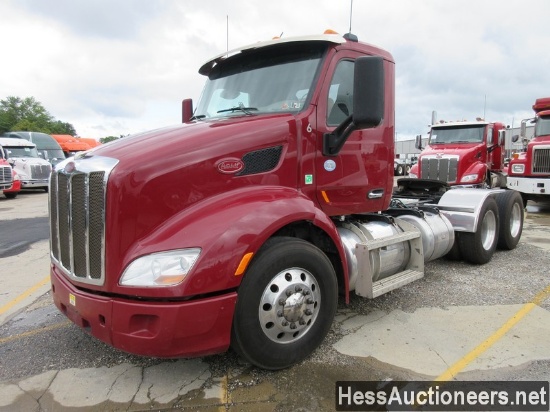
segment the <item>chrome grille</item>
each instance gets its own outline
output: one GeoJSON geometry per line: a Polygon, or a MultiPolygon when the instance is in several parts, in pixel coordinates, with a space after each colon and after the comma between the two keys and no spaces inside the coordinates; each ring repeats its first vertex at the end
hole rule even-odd
{"type": "Polygon", "coordinates": [[[441,157],[431,156],[423,156],[421,160],[421,177],[424,179],[430,179],[442,181],[449,183],[453,183],[457,181],[458,156],[445,156],[441,157]]]}
{"type": "Polygon", "coordinates": [[[10,166],[0,166],[0,186],[3,188],[10,187],[12,183],[12,171],[10,166]]]}
{"type": "Polygon", "coordinates": [[[34,179],[48,179],[50,176],[51,171],[51,167],[48,163],[47,165],[31,165],[31,178],[34,179]]]}
{"type": "Polygon", "coordinates": [[[533,157],[532,174],[550,174],[550,148],[541,148],[533,147],[533,157]]]}
{"type": "Polygon", "coordinates": [[[73,163],[67,161],[59,164],[51,175],[50,182],[50,239],[52,260],[60,266],[68,276],[80,281],[99,285],[104,283],[104,254],[106,191],[108,176],[117,161],[113,159],[103,158],[98,159],[92,158],[73,163]],[[65,169],[72,170],[67,173],[65,169]]]}

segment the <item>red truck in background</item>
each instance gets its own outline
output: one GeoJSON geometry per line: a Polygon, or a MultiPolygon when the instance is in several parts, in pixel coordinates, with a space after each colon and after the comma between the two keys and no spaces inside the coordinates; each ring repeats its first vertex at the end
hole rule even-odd
{"type": "Polygon", "coordinates": [[[520,136],[523,144],[523,151],[515,154],[511,158],[508,170],[508,177],[507,184],[509,188],[519,191],[526,205],[528,200],[539,201],[546,201],[550,200],[548,188],[550,191],[550,97],[537,99],[533,107],[536,116],[532,119],[523,120],[521,124],[521,135],[513,137],[512,141],[517,142],[520,136]],[[526,126],[527,122],[535,123],[534,136],[530,141],[526,137],[526,126]]]}
{"type": "Polygon", "coordinates": [[[351,292],[370,299],[423,277],[424,263],[451,254],[480,265],[490,260],[496,248],[513,249],[520,240],[523,216],[510,213],[523,202],[516,191],[459,188],[449,191],[447,183],[420,179],[403,179],[393,194],[395,66],[390,52],[359,41],[355,35],[324,34],[259,42],[213,57],[198,70],[207,80],[195,111],[191,99],[182,101],[183,124],[131,136],[80,154],[57,165],[50,179],[51,278],[53,302],[68,318],[100,340],[126,352],[155,357],[193,357],[222,352],[231,347],[246,360],[265,369],[285,368],[305,358],[322,342],[332,324],[340,295],[347,302],[351,292]]]}
{"type": "Polygon", "coordinates": [[[418,163],[412,167],[408,177],[413,178],[435,179],[446,182],[452,186],[483,188],[506,188],[506,175],[503,170],[504,164],[505,124],[498,122],[489,122],[479,119],[475,121],[442,122],[436,123],[433,118],[426,149],[421,146],[421,137],[417,135],[415,147],[422,151],[418,157],[418,163]]]}
{"type": "Polygon", "coordinates": [[[21,189],[21,182],[19,177],[13,169],[9,163],[7,159],[7,155],[1,145],[0,148],[0,188],[7,199],[15,198],[21,189]]]}

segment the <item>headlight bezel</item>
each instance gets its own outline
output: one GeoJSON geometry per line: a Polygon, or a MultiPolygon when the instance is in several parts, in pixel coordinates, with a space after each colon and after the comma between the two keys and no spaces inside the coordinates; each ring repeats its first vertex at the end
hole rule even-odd
{"type": "Polygon", "coordinates": [[[182,283],[192,270],[199,257],[201,252],[201,248],[185,248],[153,253],[141,256],[133,260],[125,269],[119,280],[119,285],[125,287],[142,287],[157,288],[172,287],[182,283]]]}

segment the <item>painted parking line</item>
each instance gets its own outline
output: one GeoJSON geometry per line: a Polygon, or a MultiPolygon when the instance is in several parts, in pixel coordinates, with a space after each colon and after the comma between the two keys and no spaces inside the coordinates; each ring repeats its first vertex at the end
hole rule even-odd
{"type": "Polygon", "coordinates": [[[0,316],[7,312],[9,310],[24,299],[30,296],[34,293],[39,289],[47,284],[51,280],[49,275],[36,284],[19,295],[18,296],[1,307],[0,308],[0,316]]]}
{"type": "Polygon", "coordinates": [[[20,334],[14,335],[4,338],[0,338],[0,344],[6,343],[20,339],[34,336],[44,332],[55,330],[72,325],[72,322],[68,320],[62,322],[51,325],[37,329],[34,329],[20,334]]]}
{"type": "Polygon", "coordinates": [[[492,335],[454,364],[434,380],[434,382],[442,382],[451,380],[468,365],[486,351],[498,341],[513,327],[530,312],[547,298],[550,296],[550,286],[548,286],[534,297],[532,301],[526,304],[505,323],[492,335]]]}

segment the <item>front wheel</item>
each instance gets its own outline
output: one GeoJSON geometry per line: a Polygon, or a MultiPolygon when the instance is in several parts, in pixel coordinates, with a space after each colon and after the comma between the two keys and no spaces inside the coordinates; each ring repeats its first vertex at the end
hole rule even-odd
{"type": "Polygon", "coordinates": [[[490,261],[493,255],[497,245],[499,228],[498,207],[496,201],[492,198],[487,198],[480,210],[478,223],[476,232],[472,233],[466,232],[462,232],[459,237],[459,242],[460,252],[464,260],[470,263],[479,264],[484,264],[490,261]]]}
{"type": "Polygon", "coordinates": [[[510,250],[514,249],[517,245],[520,239],[522,233],[524,214],[523,199],[519,192],[512,190],[507,190],[500,194],[496,199],[499,211],[500,225],[499,237],[497,246],[499,249],[510,250]]]}
{"type": "Polygon", "coordinates": [[[313,245],[300,239],[282,237],[269,240],[262,248],[252,263],[239,288],[232,329],[232,347],[238,354],[251,363],[261,368],[274,370],[288,367],[304,359],[318,347],[329,331],[337,308],[338,290],[335,272],[330,261],[322,251],[313,245]]]}

